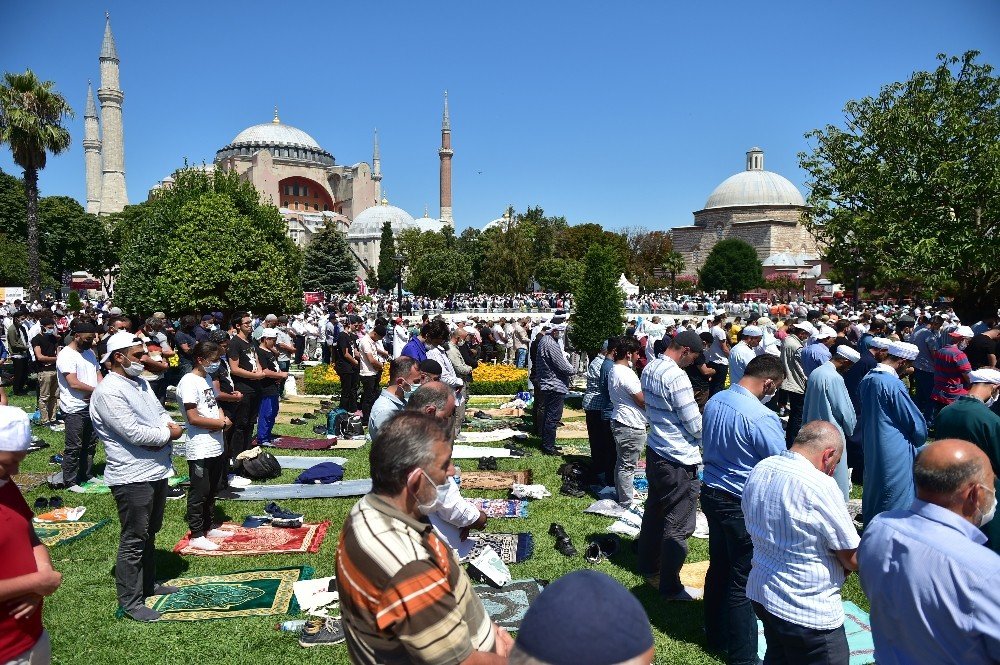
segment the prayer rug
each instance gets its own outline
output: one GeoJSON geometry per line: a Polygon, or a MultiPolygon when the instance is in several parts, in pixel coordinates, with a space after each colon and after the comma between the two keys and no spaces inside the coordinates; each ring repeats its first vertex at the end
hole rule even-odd
{"type": "Polygon", "coordinates": [[[511,489],[514,483],[527,485],[531,483],[533,471],[529,470],[507,471],[474,471],[462,472],[460,485],[462,489],[477,490],[501,490],[506,491],[511,489]]]}
{"type": "Polygon", "coordinates": [[[494,417],[513,418],[519,418],[525,416],[525,410],[516,408],[492,408],[490,409],[483,409],[484,412],[494,417]]]}
{"type": "MultiPolygon", "coordinates": [[[[849,665],[866,665],[874,663],[874,648],[870,618],[867,613],[851,601],[842,601],[845,614],[845,621],[844,626],[847,638],[849,650],[849,665]]],[[[763,659],[766,652],[766,641],[762,624],[758,621],[758,656],[763,659]]]]}
{"type": "MultiPolygon", "coordinates": [[[[585,421],[578,421],[576,422],[568,422],[562,427],[557,428],[556,433],[556,438],[560,440],[585,439],[589,438],[585,421]]],[[[587,452],[589,453],[589,448],[587,452]]]]}
{"type": "Polygon", "coordinates": [[[495,431],[478,431],[474,432],[466,431],[461,432],[455,443],[473,444],[480,443],[489,443],[502,441],[513,438],[527,438],[526,433],[507,428],[503,428],[495,431]]]}
{"type": "Polygon", "coordinates": [[[172,551],[185,555],[222,556],[257,555],[283,553],[317,553],[330,525],[329,520],[316,524],[306,524],[298,528],[283,528],[268,526],[263,526],[256,528],[245,528],[233,523],[226,523],[221,529],[232,531],[232,535],[224,538],[208,537],[212,541],[219,545],[220,549],[209,551],[190,547],[190,532],[179,541],[172,551]]]}
{"type": "Polygon", "coordinates": [[[488,517],[497,518],[508,518],[527,517],[528,509],[528,501],[516,499],[469,499],[475,506],[487,514],[488,517]]]}
{"type": "Polygon", "coordinates": [[[347,459],[342,457],[320,456],[290,456],[276,455],[275,457],[279,463],[282,469],[299,469],[304,470],[321,463],[330,462],[343,466],[347,463],[347,459]]]}
{"type": "Polygon", "coordinates": [[[66,522],[34,524],[35,531],[42,543],[51,548],[71,542],[88,536],[107,524],[110,520],[103,520],[97,523],[91,522],[66,522]]]}
{"type": "MultiPolygon", "coordinates": [[[[333,438],[310,439],[306,438],[282,435],[274,438],[271,442],[270,447],[285,449],[299,450],[356,449],[363,447],[367,442],[363,439],[358,440],[333,438]]],[[[252,445],[257,445],[255,439],[252,445]]]]}
{"type": "Polygon", "coordinates": [[[702,589],[705,587],[705,579],[710,562],[706,560],[701,562],[685,563],[680,570],[680,578],[682,585],[702,589]]]}
{"type": "MultiPolygon", "coordinates": [[[[590,457],[590,451],[589,446],[579,445],[573,445],[559,444],[559,447],[563,456],[575,456],[590,457]]],[[[559,430],[557,430],[557,438],[559,438],[558,434],[559,430]]],[[[574,438],[580,438],[579,436],[574,438]]]]}
{"type": "Polygon", "coordinates": [[[294,598],[293,584],[298,580],[311,578],[313,570],[307,566],[271,570],[253,570],[222,575],[204,576],[170,580],[164,583],[179,587],[179,591],[169,595],[153,596],[146,599],[146,605],[162,614],[160,621],[189,621],[298,613],[299,608],[294,598]]]}
{"type": "MultiPolygon", "coordinates": [[[[81,485],[78,493],[93,494],[107,494],[111,492],[110,487],[106,484],[103,476],[99,476],[90,479],[81,485]]],[[[189,475],[176,475],[168,479],[168,485],[174,487],[188,481],[189,475]]]]}
{"type": "Polygon", "coordinates": [[[251,485],[242,489],[233,489],[229,492],[220,493],[219,500],[269,500],[292,499],[334,498],[361,496],[370,492],[372,487],[371,479],[358,479],[326,484],[312,485],[295,484],[251,485]]]}
{"type": "Polygon", "coordinates": [[[463,424],[463,429],[478,432],[482,432],[497,431],[507,429],[513,429],[523,424],[523,420],[519,418],[504,418],[482,419],[472,417],[469,421],[463,424]]]}
{"type": "Polygon", "coordinates": [[[539,581],[532,579],[525,580],[514,580],[503,587],[498,589],[487,585],[475,585],[474,590],[481,600],[490,618],[500,626],[508,630],[517,630],[529,606],[542,593],[543,586],[539,581]]]}
{"type": "Polygon", "coordinates": [[[520,563],[532,556],[534,549],[534,541],[532,533],[480,533],[473,538],[477,543],[471,552],[466,558],[475,558],[484,548],[489,547],[493,549],[504,563],[520,563]]]}
{"type": "Polygon", "coordinates": [[[511,453],[509,449],[505,448],[483,447],[457,444],[452,448],[452,459],[478,459],[484,457],[493,457],[500,458],[511,457],[511,453]]]}
{"type": "Polygon", "coordinates": [[[43,485],[47,482],[49,474],[45,473],[20,473],[13,476],[14,483],[18,486],[22,493],[26,493],[43,485]]]}

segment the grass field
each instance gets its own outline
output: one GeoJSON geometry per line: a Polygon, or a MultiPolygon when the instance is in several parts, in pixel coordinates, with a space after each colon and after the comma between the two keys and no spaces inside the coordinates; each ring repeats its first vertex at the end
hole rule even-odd
{"type": "MultiPolygon", "coordinates": [[[[115,618],[116,604],[112,571],[120,527],[111,495],[61,493],[42,487],[26,494],[29,505],[39,496],[61,495],[68,505],[87,505],[86,521],[111,520],[108,525],[87,538],[52,549],[53,565],[64,574],[62,586],[44,605],[44,623],[52,638],[54,663],[88,665],[111,663],[290,663],[304,657],[315,663],[349,663],[345,645],[309,649],[307,656],[293,633],[276,632],[273,625],[292,616],[263,617],[194,622],[167,622],[144,624],[115,618]]],[[[581,512],[594,500],[588,496],[577,500],[559,494],[558,467],[565,459],[541,456],[537,437],[523,443],[530,456],[522,459],[498,459],[500,470],[533,469],[534,482],[545,484],[554,496],[530,503],[528,519],[491,520],[488,531],[532,531],[535,539],[535,554],[528,561],[510,566],[515,579],[531,577],[550,580],[588,565],[581,555],[589,536],[604,533],[611,519],[581,512]],[[562,523],[581,554],[573,559],[556,553],[548,529],[551,522],[562,523]]],[[[157,537],[157,578],[216,574],[244,570],[309,565],[318,577],[335,574],[334,556],[339,528],[356,499],[280,501],[283,506],[306,515],[307,522],[332,521],[331,531],[317,554],[226,557],[183,557],[171,551],[187,530],[184,517],[186,500],[167,501],[164,527],[157,537]]],[[[636,562],[629,539],[624,537],[621,553],[595,566],[632,590],[646,608],[655,635],[657,663],[722,663],[704,649],[702,603],[666,603],[634,573],[636,562]]],[[[34,431],[52,447],[29,455],[21,467],[22,472],[43,472],[56,469],[47,462],[50,455],[63,449],[63,434],[36,427],[34,431]]],[[[368,446],[359,450],[329,453],[346,457],[345,479],[368,478],[368,446]]],[[[234,522],[263,511],[263,502],[226,501],[219,504],[234,522]]],[[[846,583],[844,596],[867,610],[868,606],[854,574],[846,583]]],[[[688,561],[707,560],[707,540],[691,539],[688,561]]],[[[313,436],[309,426],[276,425],[278,434],[313,436]]],[[[33,399],[13,398],[10,403],[34,411],[33,399]]],[[[299,471],[287,470],[274,483],[292,481],[299,471]]],[[[465,492],[467,496],[502,497],[498,492],[465,492]]],[[[178,474],[188,473],[183,458],[174,458],[178,474]]],[[[475,460],[462,460],[459,465],[472,470],[475,460]]],[[[103,448],[98,446],[98,464],[103,463],[103,448]]],[[[595,613],[609,610],[604,607],[593,607],[595,613]]],[[[560,442],[587,444],[585,440],[560,442]]]]}

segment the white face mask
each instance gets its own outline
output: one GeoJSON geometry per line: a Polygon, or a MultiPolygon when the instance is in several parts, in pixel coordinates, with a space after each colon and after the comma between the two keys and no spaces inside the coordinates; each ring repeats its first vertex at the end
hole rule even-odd
{"type": "Polygon", "coordinates": [[[992,407],[995,402],[996,404],[998,397],[998,393],[992,393],[990,397],[985,401],[985,406],[988,408],[992,407]]]}
{"type": "MultiPolygon", "coordinates": [[[[996,491],[994,490],[990,508],[982,514],[978,522],[978,527],[983,527],[991,521],[995,515],[997,507],[997,502],[996,491]]],[[[981,484],[979,485],[988,490],[991,489],[981,484]]]]}
{"type": "Polygon", "coordinates": [[[142,364],[138,362],[130,362],[130,364],[122,367],[125,374],[131,377],[137,377],[143,373],[144,369],[142,364]]]}
{"type": "Polygon", "coordinates": [[[434,485],[433,481],[423,469],[419,469],[421,473],[431,486],[435,487],[436,492],[433,500],[429,503],[417,503],[417,510],[425,516],[435,512],[441,508],[445,501],[450,488],[447,481],[441,485],[434,485]]]}
{"type": "Polygon", "coordinates": [[[775,395],[777,391],[763,394],[760,400],[762,404],[766,404],[771,401],[775,395]]]}

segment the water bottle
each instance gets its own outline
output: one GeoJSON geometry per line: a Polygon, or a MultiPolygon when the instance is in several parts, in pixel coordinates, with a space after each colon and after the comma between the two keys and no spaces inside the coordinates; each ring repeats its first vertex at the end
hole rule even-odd
{"type": "Polygon", "coordinates": [[[459,466],[455,466],[455,473],[453,477],[454,477],[456,483],[460,488],[461,484],[461,469],[459,466]]]}
{"type": "Polygon", "coordinates": [[[275,630],[287,632],[300,632],[306,623],[306,620],[302,619],[300,620],[290,620],[278,623],[274,625],[275,630]]]}

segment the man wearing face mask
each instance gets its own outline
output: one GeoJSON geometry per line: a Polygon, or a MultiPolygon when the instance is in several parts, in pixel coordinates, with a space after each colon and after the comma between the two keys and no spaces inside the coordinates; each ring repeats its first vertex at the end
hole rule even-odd
{"type": "Polygon", "coordinates": [[[935,413],[967,393],[970,385],[969,373],[973,370],[965,351],[974,336],[972,329],[968,326],[961,326],[949,333],[950,343],[940,348],[933,353],[934,366],[934,385],[930,398],[933,403],[935,413]]]}
{"type": "Polygon", "coordinates": [[[57,331],[54,320],[50,315],[45,315],[41,317],[41,332],[30,341],[34,349],[35,363],[35,369],[39,388],[38,405],[40,416],[40,425],[53,428],[57,431],[63,429],[57,425],[56,417],[59,393],[56,365],[59,343],[57,331]]]}
{"type": "MultiPolygon", "coordinates": [[[[857,424],[857,418],[843,376],[860,358],[859,352],[844,344],[838,347],[832,359],[813,371],[808,380],[803,405],[803,422],[826,421],[834,424],[844,439],[852,434],[857,424]]],[[[841,455],[834,477],[843,495],[844,502],[848,501],[851,486],[846,455],[841,455]]]]}
{"type": "Polygon", "coordinates": [[[57,377],[59,388],[59,406],[64,415],[65,435],[61,477],[51,484],[56,488],[78,489],[80,485],[92,476],[93,457],[96,450],[97,439],[91,419],[89,409],[91,395],[101,380],[97,358],[92,349],[97,336],[97,326],[81,319],[72,329],[72,341],[58,352],[56,363],[57,377]]]}
{"type": "Polygon", "coordinates": [[[927,441],[927,423],[899,376],[911,366],[918,353],[917,346],[904,342],[891,342],[885,360],[879,363],[860,383],[859,392],[861,407],[860,423],[865,464],[863,477],[865,490],[862,497],[863,522],[866,526],[879,512],[908,507],[913,500],[912,464],[918,448],[927,441]]]}
{"type": "Polygon", "coordinates": [[[790,449],[763,460],[754,467],[747,480],[742,497],[742,506],[753,547],[752,567],[745,591],[763,625],[767,645],[766,662],[803,662],[848,665],[850,654],[844,624],[845,617],[841,597],[841,588],[848,574],[858,569],[857,548],[860,540],[836,482],[831,477],[844,451],[844,439],[838,427],[825,420],[812,420],[801,428],[790,449]]]}
{"type": "Polygon", "coordinates": [[[507,632],[492,623],[453,551],[437,535],[427,518],[453,473],[450,437],[434,417],[422,413],[402,412],[384,425],[371,445],[370,462],[373,490],[353,507],[341,531],[337,554],[337,590],[340,596],[342,621],[351,662],[363,665],[390,662],[488,664],[503,664],[513,643],[507,632]]]}
{"type": "Polygon", "coordinates": [[[993,519],[996,509],[996,477],[985,454],[971,443],[947,438],[923,447],[912,466],[916,497],[910,506],[882,513],[865,528],[858,553],[860,583],[871,604],[871,619],[875,661],[881,664],[932,663],[939,665],[984,665],[1000,661],[1000,556],[981,545],[987,540],[979,529],[993,519]]]}
{"type": "Polygon", "coordinates": [[[749,362],[757,356],[757,348],[761,342],[764,331],[756,325],[746,326],[742,331],[742,339],[732,347],[728,358],[731,385],[738,384],[742,377],[749,362]]]}
{"type": "Polygon", "coordinates": [[[389,365],[389,383],[372,405],[368,425],[368,434],[370,439],[374,439],[382,425],[394,414],[404,409],[408,400],[421,384],[422,380],[417,361],[405,355],[401,355],[391,361],[389,365]]]}
{"type": "Polygon", "coordinates": [[[777,414],[764,405],[774,396],[785,375],[780,359],[768,353],[751,360],[740,382],[710,398],[706,404],[703,419],[703,448],[704,468],[700,503],[708,521],[710,565],[706,578],[704,595],[705,625],[709,648],[726,652],[729,665],[757,665],[757,628],[753,609],[745,593],[753,552],[752,542],[746,528],[741,501],[746,480],[754,466],[762,460],[786,450],[784,432],[777,414]]]}
{"type": "MultiPolygon", "coordinates": [[[[981,368],[970,372],[971,387],[968,393],[940,411],[936,420],[936,436],[943,438],[954,438],[972,442],[984,452],[989,460],[994,474],[1000,472],[1000,417],[989,408],[995,403],[1000,395],[1000,371],[992,368],[981,368]]],[[[987,545],[1000,555],[1000,520],[994,520],[983,530],[988,539],[987,545]]]]}

